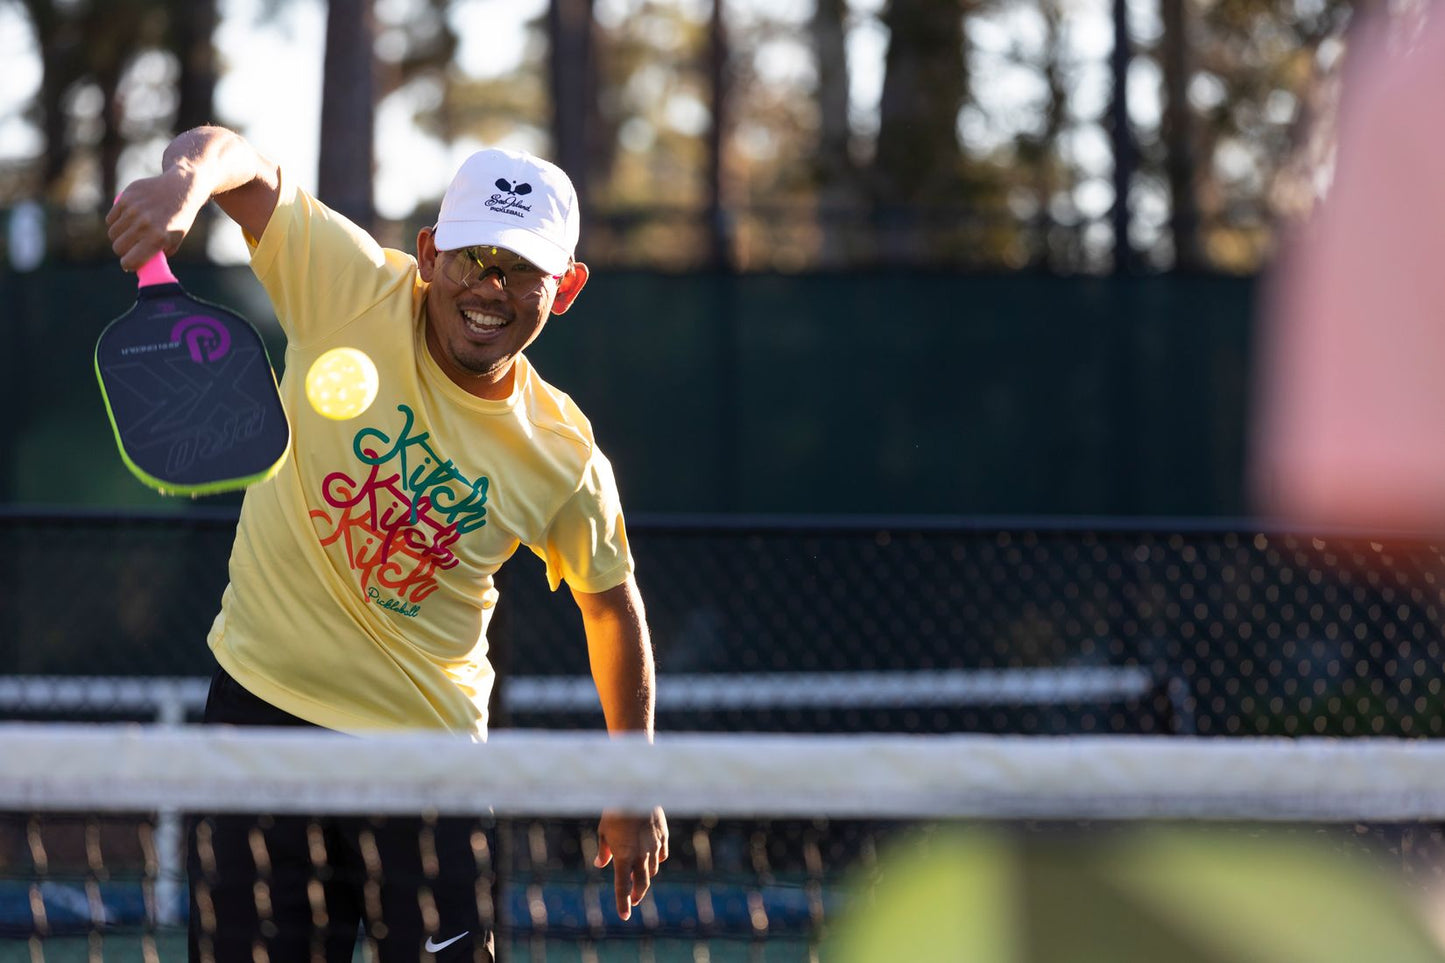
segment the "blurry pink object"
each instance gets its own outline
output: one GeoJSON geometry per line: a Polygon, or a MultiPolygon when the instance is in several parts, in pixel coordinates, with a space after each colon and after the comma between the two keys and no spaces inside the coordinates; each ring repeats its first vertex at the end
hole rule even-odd
{"type": "Polygon", "coordinates": [[[1335,181],[1324,203],[1288,244],[1266,309],[1252,480],[1260,514],[1305,526],[1445,532],[1445,10],[1438,10],[1413,44],[1373,34],[1353,48],[1342,96],[1335,181]]]}

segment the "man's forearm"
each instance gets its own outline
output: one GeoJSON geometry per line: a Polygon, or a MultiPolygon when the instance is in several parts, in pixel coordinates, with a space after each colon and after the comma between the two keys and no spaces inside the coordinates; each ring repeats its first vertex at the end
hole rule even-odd
{"type": "Polygon", "coordinates": [[[182,179],[196,212],[211,199],[253,236],[258,236],[265,226],[265,220],[255,223],[258,210],[263,211],[267,219],[274,206],[274,196],[279,186],[279,171],[276,165],[263,157],[240,135],[222,127],[198,127],[178,135],[167,147],[162,158],[162,171],[182,179]]]}
{"type": "Polygon", "coordinates": [[[606,634],[616,634],[612,639],[599,639],[596,645],[589,635],[592,669],[609,733],[640,732],[651,737],[654,728],[655,686],[654,669],[645,627],[623,621],[608,629],[606,634]]]}
{"type": "Polygon", "coordinates": [[[601,701],[609,733],[641,732],[651,736],[653,731],[655,674],[650,641],[640,595],[630,581],[624,585],[597,595],[578,597],[586,631],[592,675],[601,701]]]}
{"type": "Polygon", "coordinates": [[[256,167],[252,160],[256,154],[239,135],[222,127],[199,127],[184,132],[174,138],[163,152],[161,170],[179,169],[187,173],[207,197],[239,187],[251,181],[256,175],[256,167]]]}

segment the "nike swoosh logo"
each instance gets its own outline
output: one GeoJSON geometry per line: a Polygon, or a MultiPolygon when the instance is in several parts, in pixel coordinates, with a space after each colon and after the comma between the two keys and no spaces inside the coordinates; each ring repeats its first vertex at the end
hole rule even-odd
{"type": "Polygon", "coordinates": [[[435,942],[432,938],[428,937],[424,945],[424,949],[428,952],[435,953],[451,945],[466,936],[469,931],[463,931],[463,933],[439,943],[435,942]]]}

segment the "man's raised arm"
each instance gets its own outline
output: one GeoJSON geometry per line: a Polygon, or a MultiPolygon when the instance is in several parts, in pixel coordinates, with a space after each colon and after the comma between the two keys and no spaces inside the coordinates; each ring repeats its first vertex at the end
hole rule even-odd
{"type": "Polygon", "coordinates": [[[173,255],[203,208],[211,199],[252,238],[260,238],[276,206],[280,188],[279,167],[255,151],[240,135],[221,127],[199,127],[177,136],[163,153],[161,174],[135,181],[124,189],[106,218],[112,247],[125,271],[135,271],[160,250],[173,255]]]}

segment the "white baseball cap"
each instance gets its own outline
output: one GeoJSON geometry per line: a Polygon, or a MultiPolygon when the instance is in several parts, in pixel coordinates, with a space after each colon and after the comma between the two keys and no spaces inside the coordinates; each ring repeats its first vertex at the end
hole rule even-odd
{"type": "Polygon", "coordinates": [[[494,148],[474,152],[461,166],[443,197],[434,237],[438,250],[451,250],[481,245],[501,247],[520,255],[550,274],[565,274],[579,237],[580,217],[576,192],[568,176],[558,166],[523,151],[494,148]]]}

